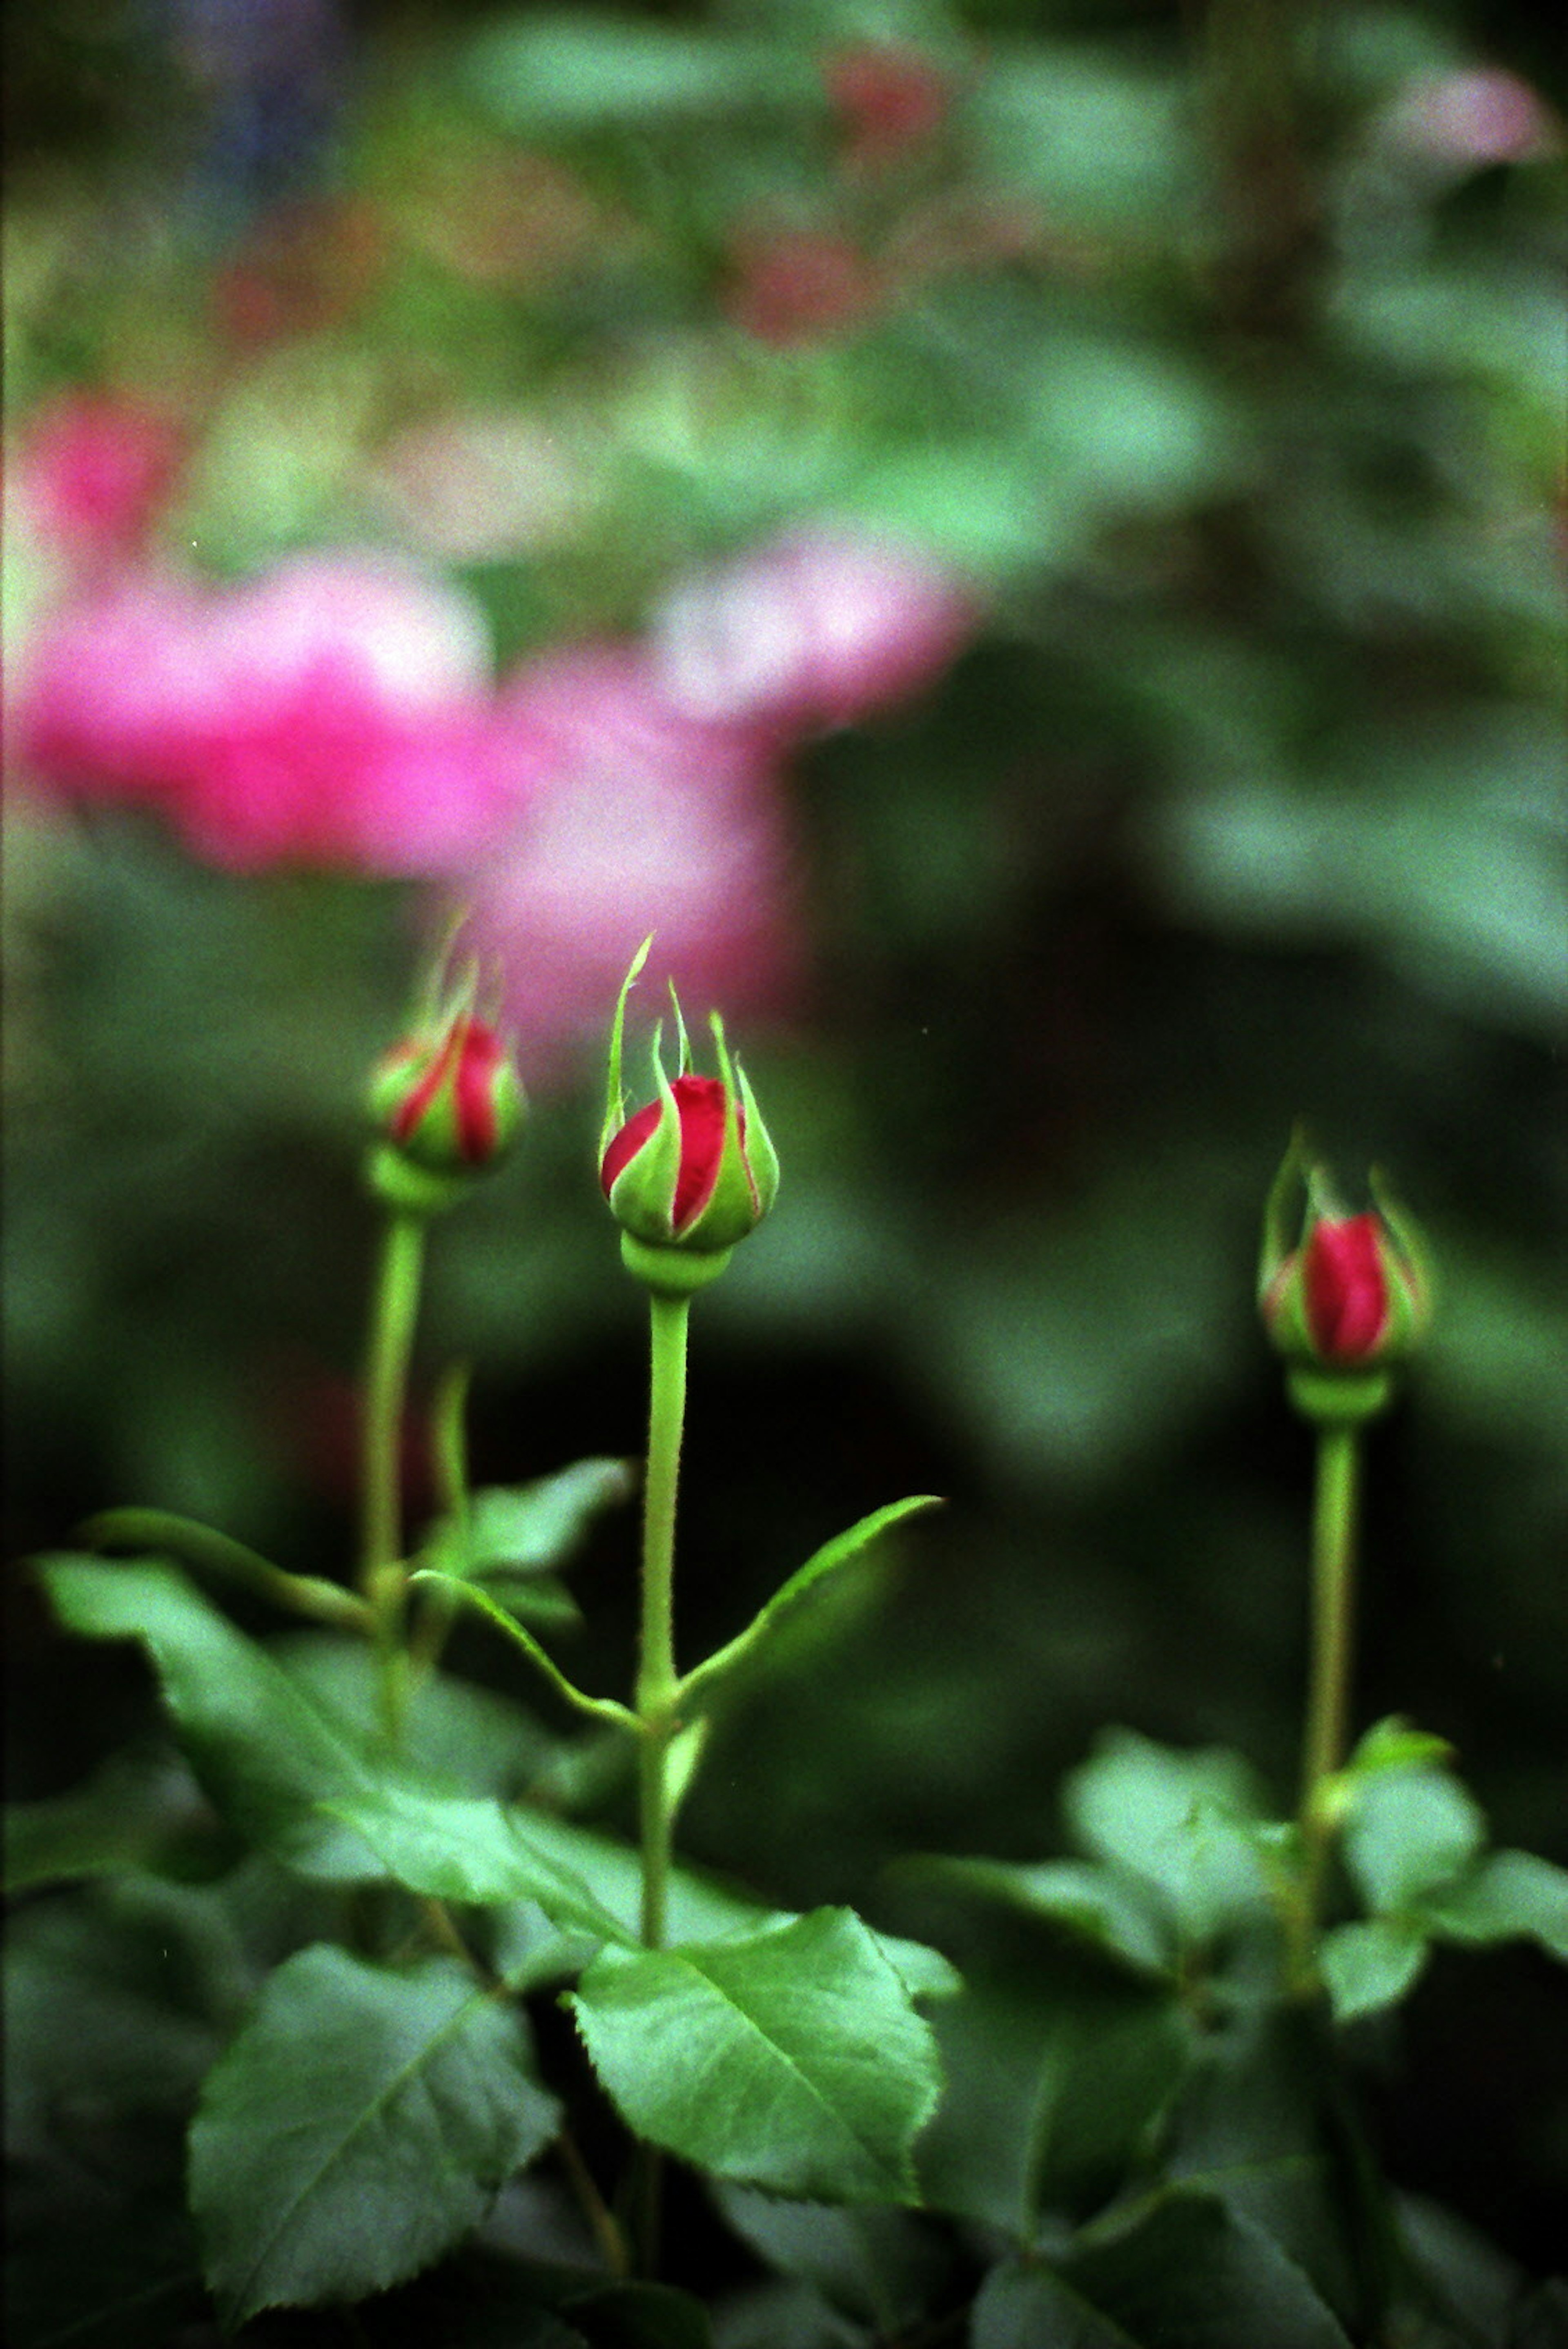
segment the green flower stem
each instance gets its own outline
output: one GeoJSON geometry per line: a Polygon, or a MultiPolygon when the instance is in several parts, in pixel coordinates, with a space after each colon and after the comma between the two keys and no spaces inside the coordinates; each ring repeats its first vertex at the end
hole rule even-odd
{"type": "Polygon", "coordinates": [[[424,1216],[396,1208],[388,1215],[375,1289],[364,1392],[360,1580],[362,1593],[371,1610],[379,1662],[381,1711],[388,1733],[395,1742],[400,1732],[406,1692],[401,1634],[406,1587],[400,1503],[400,1447],[410,1354],[421,1292],[426,1228],[424,1216]]]}
{"type": "MultiPolygon", "coordinates": [[[[471,1514],[465,1417],[472,1367],[464,1361],[447,1370],[438,1385],[431,1417],[431,1456],[437,1502],[441,1511],[465,1529],[471,1514]]],[[[458,1597],[452,1590],[428,1590],[409,1643],[410,1671],[416,1682],[425,1677],[438,1664],[457,1613],[458,1597]]]]}
{"type": "MultiPolygon", "coordinates": [[[[641,1629],[635,1702],[639,1728],[639,1769],[642,1885],[640,1927],[644,1946],[656,1949],[664,1943],[675,1803],[669,1765],[671,1745],[679,1728],[680,1683],[675,1663],[673,1625],[674,1530],[684,1414],[690,1297],[650,1292],[650,1368],[649,1448],[644,1495],[641,1629]]],[[[663,2166],[656,2147],[639,2146],[630,2186],[642,2272],[651,2276],[658,2268],[663,2166]]]]}
{"type": "Polygon", "coordinates": [[[1307,1705],[1300,1821],[1303,1864],[1293,1968],[1298,1982],[1315,1979],[1315,1945],[1324,1878],[1334,1829],[1328,1784],[1345,1763],[1352,1663],[1355,1588],[1354,1562],[1360,1427],[1341,1418],[1318,1423],[1316,1480],[1313,1525],[1311,1664],[1307,1705]]]}
{"type": "Polygon", "coordinates": [[[673,1575],[676,1505],[685,1405],[689,1298],[650,1293],[649,1437],[644,1499],[640,1648],[634,1702],[642,1733],[639,1743],[639,1800],[642,1859],[641,1934],[646,1947],[658,1948],[664,1939],[672,1817],[668,1766],[670,1746],[679,1725],[676,1707],[679,1692],[673,1640],[673,1575]]]}

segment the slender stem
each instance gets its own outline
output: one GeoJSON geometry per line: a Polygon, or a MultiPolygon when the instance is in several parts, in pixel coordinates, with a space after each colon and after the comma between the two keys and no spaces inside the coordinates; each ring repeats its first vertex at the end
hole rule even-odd
{"type": "Polygon", "coordinates": [[[625,2278],[630,2274],[631,2263],[627,2243],[619,2224],[605,2202],[570,2130],[563,2128],[554,2143],[556,2151],[612,2276],[625,2278]]]}
{"type": "Polygon", "coordinates": [[[667,1781],[668,1748],[678,1726],[673,1708],[678,1690],[673,1636],[673,1577],[675,1517],[685,1402],[687,1336],[690,1299],[650,1294],[650,1384],[649,1450],[644,1499],[641,1630],[635,1705],[641,1725],[639,1780],[642,1850],[641,1935],[647,1947],[658,1947],[663,1940],[670,1852],[670,1807],[667,1781]]]}
{"type": "MultiPolygon", "coordinates": [[[[635,1700],[640,1728],[639,1764],[642,1881],[640,1926],[644,1946],[656,1949],[664,1941],[672,1837],[672,1814],[668,1765],[670,1744],[678,1727],[679,1682],[675,1661],[673,1626],[674,1530],[685,1403],[687,1341],[690,1299],[650,1293],[650,1371],[649,1447],[644,1497],[640,1643],[635,1700]]],[[[632,2186],[642,2271],[650,2275],[657,2270],[663,2164],[656,2148],[640,2146],[632,2186]]]]}
{"type": "Polygon", "coordinates": [[[1311,1980],[1323,1882],[1334,1826],[1322,1795],[1324,1785],[1342,1765],[1345,1754],[1352,1662],[1355,1588],[1354,1557],[1360,1429],[1356,1425],[1331,1420],[1319,1424],[1313,1534],[1312,1650],[1304,1743],[1300,1821],[1303,1857],[1302,1909],[1298,1923],[1294,1970],[1299,1980],[1311,1980]]]}
{"type": "Polygon", "coordinates": [[[364,1392],[360,1579],[363,1594],[371,1608],[379,1667],[382,1713],[389,1735],[395,1741],[400,1732],[405,1691],[400,1634],[405,1593],[400,1496],[401,1438],[410,1363],[422,1273],[426,1219],[396,1209],[389,1214],[375,1289],[364,1392]]]}
{"type": "MultiPolygon", "coordinates": [[[[472,1366],[463,1361],[447,1370],[438,1385],[431,1416],[431,1461],[437,1502],[441,1512],[466,1530],[470,1515],[469,1479],[465,1416],[472,1366]]],[[[415,1685],[439,1663],[456,1615],[458,1603],[452,1591],[428,1587],[409,1642],[410,1671],[415,1685]]]]}

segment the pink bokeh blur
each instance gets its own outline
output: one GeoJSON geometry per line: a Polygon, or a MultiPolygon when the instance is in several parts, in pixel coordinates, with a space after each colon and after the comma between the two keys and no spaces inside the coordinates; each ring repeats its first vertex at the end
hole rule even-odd
{"type": "Polygon", "coordinates": [[[979,616],[971,595],[923,551],[845,525],[820,523],[671,583],[641,636],[545,648],[496,684],[489,631],[478,605],[447,574],[382,551],[332,551],[292,556],[240,585],[210,584],[147,548],[179,458],[170,427],[105,398],[43,417],[23,450],[27,518],[55,566],[10,684],[9,735],[16,771],[32,792],[54,802],[130,803],[158,817],[203,862],[242,874],[294,864],[435,884],[426,902],[432,924],[466,905],[469,941],[499,971],[524,1071],[535,1085],[564,1075],[585,1040],[597,1038],[628,960],[644,935],[657,934],[653,977],[673,976],[694,1008],[718,1002],[737,1018],[783,1013],[796,999],[807,961],[805,897],[786,775],[790,754],[810,735],[860,721],[931,684],[971,636],[979,616]]]}

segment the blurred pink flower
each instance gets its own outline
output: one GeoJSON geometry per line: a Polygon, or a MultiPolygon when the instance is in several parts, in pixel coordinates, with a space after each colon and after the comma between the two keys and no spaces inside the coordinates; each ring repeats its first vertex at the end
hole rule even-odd
{"type": "Polygon", "coordinates": [[[522,777],[515,743],[502,757],[491,726],[488,639],[477,611],[454,590],[377,557],[302,556],[243,586],[211,589],[175,574],[144,571],[65,605],[34,637],[19,696],[14,738],[23,764],[44,785],[84,797],[133,798],[163,813],[203,859],[244,871],[281,862],[338,865],[382,874],[435,874],[470,857],[508,816],[522,777]]]}
{"type": "Polygon", "coordinates": [[[931,684],[972,637],[980,622],[976,601],[938,561],[911,544],[826,524],[798,532],[733,563],[689,577],[667,595],[652,624],[657,678],[673,705],[692,719],[809,732],[852,723],[931,684]]]}
{"type": "Polygon", "coordinates": [[[1446,177],[1457,177],[1494,165],[1515,162],[1556,151],[1560,143],[1557,119],[1537,92],[1520,77],[1501,67],[1477,68],[1417,76],[1405,86],[1383,119],[1383,134],[1395,148],[1446,177]]]}
{"type": "Polygon", "coordinates": [[[483,861],[468,882],[470,943],[502,964],[520,1066],[534,1083],[559,1074],[584,1040],[601,1040],[617,990],[640,939],[655,932],[649,995],[672,975],[690,1004],[741,1016],[781,1009],[790,998],[801,963],[787,821],[773,740],[756,729],[704,721],[673,706],[639,647],[590,646],[545,656],[519,671],[503,694],[499,716],[526,763],[532,788],[510,843],[483,861]]]}
{"type": "Polygon", "coordinates": [[[183,436],[172,419],[140,403],[110,394],[67,394],[36,410],[23,429],[10,484],[11,516],[74,567],[104,556],[121,556],[137,549],[174,481],[183,454],[183,436]]]}

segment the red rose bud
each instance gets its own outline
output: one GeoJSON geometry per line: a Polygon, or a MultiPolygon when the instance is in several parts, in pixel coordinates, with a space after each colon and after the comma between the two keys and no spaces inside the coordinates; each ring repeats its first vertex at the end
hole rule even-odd
{"type": "Polygon", "coordinates": [[[606,1114],[600,1147],[600,1185],[623,1232],[622,1253],[628,1268],[661,1294],[687,1295],[722,1272],[736,1242],[753,1231],[774,1203],[778,1183],[778,1162],[747,1080],[728,1054],[720,1017],[711,1017],[721,1074],[696,1075],[678,1001],[674,1008],[680,1045],[680,1072],[670,1081],[660,1054],[661,1030],[655,1030],[652,1052],[656,1097],[627,1117],[619,1071],[626,999],[649,952],[644,944],[623,987],[612,1032],[606,1114]]]}
{"type": "Polygon", "coordinates": [[[1382,1195],[1374,1182],[1375,1208],[1346,1216],[1334,1203],[1324,1170],[1307,1164],[1300,1143],[1293,1143],[1269,1202],[1259,1278],[1260,1308],[1272,1341],[1292,1367],[1292,1392],[1298,1404],[1314,1416],[1364,1416],[1382,1407],[1390,1389],[1386,1372],[1409,1354],[1429,1320],[1429,1285],[1419,1238],[1409,1222],[1382,1195]],[[1286,1234],[1292,1195],[1304,1186],[1305,1206],[1298,1243],[1289,1246],[1286,1234]]]}
{"type": "Polygon", "coordinates": [[[506,1152],[520,1124],[524,1106],[523,1090],[505,1046],[494,1030],[464,1000],[438,1013],[382,1056],[371,1077],[367,1103],[383,1139],[371,1154],[371,1185],[392,1206],[424,1213],[446,1205],[464,1189],[468,1179],[495,1163],[506,1152]]]}

